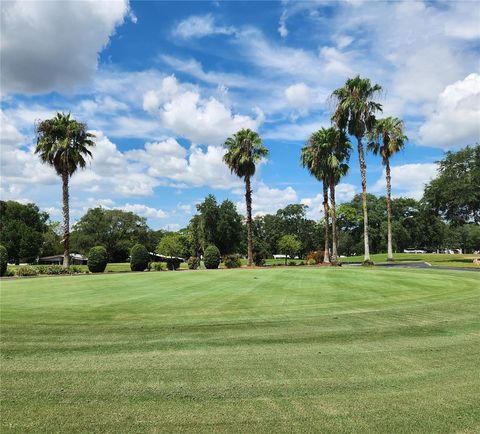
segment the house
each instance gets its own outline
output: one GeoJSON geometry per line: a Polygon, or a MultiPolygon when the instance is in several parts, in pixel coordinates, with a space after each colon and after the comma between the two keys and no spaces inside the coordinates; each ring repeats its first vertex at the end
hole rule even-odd
{"type": "Polygon", "coordinates": [[[149,252],[150,260],[152,262],[166,262],[169,260],[173,259],[177,259],[181,261],[181,262],[185,262],[185,259],[180,257],[171,256],[156,254],[158,253],[149,252]]]}
{"type": "MultiPolygon", "coordinates": [[[[54,255],[50,256],[42,257],[38,259],[38,264],[53,265],[63,265],[63,255],[54,255]]],[[[70,256],[70,265],[87,265],[87,258],[80,254],[76,253],[72,253],[68,256],[70,256]]]]}

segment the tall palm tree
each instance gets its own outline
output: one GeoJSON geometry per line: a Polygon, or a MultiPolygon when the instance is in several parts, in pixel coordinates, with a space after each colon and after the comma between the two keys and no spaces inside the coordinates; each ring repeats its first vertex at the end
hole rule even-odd
{"type": "Polygon", "coordinates": [[[404,122],[396,117],[389,117],[377,120],[368,135],[368,150],[372,151],[375,155],[380,155],[382,159],[382,163],[385,167],[386,174],[387,196],[387,261],[393,261],[392,237],[391,220],[391,181],[390,158],[396,153],[403,149],[408,138],[404,133],[404,122]]]}
{"type": "Polygon", "coordinates": [[[37,144],[35,151],[39,156],[42,162],[46,163],[53,167],[62,180],[64,232],[63,239],[64,251],[63,266],[69,267],[69,179],[75,172],[79,168],[85,168],[86,164],[86,157],[91,157],[92,155],[89,149],[95,145],[94,141],[92,140],[95,136],[87,131],[87,125],[71,118],[70,114],[59,113],[53,118],[38,122],[36,126],[37,144]]]}
{"type": "Polygon", "coordinates": [[[328,194],[329,180],[325,162],[327,160],[325,143],[328,141],[328,129],[322,128],[311,135],[306,144],[301,151],[301,163],[304,168],[307,168],[311,175],[315,177],[317,180],[322,182],[323,188],[324,223],[324,263],[330,263],[329,244],[329,215],[328,194]]]}
{"type": "Polygon", "coordinates": [[[230,169],[232,173],[234,173],[239,177],[244,179],[245,185],[245,195],[247,216],[246,220],[247,234],[247,244],[248,266],[253,266],[253,245],[252,222],[252,201],[251,178],[255,173],[256,169],[256,164],[263,158],[268,157],[268,149],[263,146],[260,136],[255,132],[249,129],[241,129],[236,133],[225,141],[224,145],[227,150],[223,158],[224,161],[230,169]]]}
{"type": "Polygon", "coordinates": [[[349,168],[348,163],[352,146],[345,132],[334,128],[329,128],[326,145],[327,149],[326,169],[329,181],[330,193],[330,199],[332,218],[332,253],[331,258],[332,264],[338,263],[338,236],[336,226],[336,207],[335,188],[341,178],[347,174],[349,168]]]}
{"type": "Polygon", "coordinates": [[[368,227],[367,194],[366,175],[366,166],[362,139],[372,128],[375,122],[375,113],[382,110],[382,105],[374,100],[377,95],[383,88],[378,84],[372,85],[371,81],[367,78],[361,78],[358,74],[355,78],[347,80],[344,86],[337,89],[332,93],[332,98],[336,103],[336,107],[332,119],[333,121],[340,129],[347,130],[350,135],[356,137],[357,141],[360,167],[362,190],[364,230],[364,262],[370,262],[368,227]]]}

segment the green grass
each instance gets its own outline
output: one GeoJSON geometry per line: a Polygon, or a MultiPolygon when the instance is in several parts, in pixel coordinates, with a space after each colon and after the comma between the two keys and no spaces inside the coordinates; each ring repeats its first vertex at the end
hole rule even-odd
{"type": "MultiPolygon", "coordinates": [[[[429,254],[418,254],[394,253],[394,260],[397,262],[407,262],[424,261],[429,263],[434,266],[447,266],[480,268],[478,265],[473,264],[473,259],[479,257],[480,255],[467,254],[461,255],[427,253],[429,254]]],[[[342,263],[363,262],[363,255],[359,255],[355,256],[341,258],[342,263]]],[[[386,262],[387,253],[377,254],[371,255],[371,259],[376,263],[386,262]]]]}
{"type": "Polygon", "coordinates": [[[228,432],[417,433],[480,433],[480,286],[477,273],[438,270],[317,268],[312,267],[184,272],[107,274],[1,281],[1,432],[133,433],[138,432],[228,432]]]}

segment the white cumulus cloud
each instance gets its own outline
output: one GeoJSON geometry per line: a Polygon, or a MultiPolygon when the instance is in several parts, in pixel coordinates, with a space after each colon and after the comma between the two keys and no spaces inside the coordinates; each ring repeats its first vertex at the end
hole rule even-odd
{"type": "Polygon", "coordinates": [[[123,23],[125,17],[130,14],[128,0],[112,1],[97,1],[93,0],[56,2],[52,1],[17,1],[1,2],[1,80],[3,92],[16,91],[27,93],[43,93],[51,91],[68,91],[78,85],[87,83],[96,70],[99,53],[108,43],[117,26],[123,23]]]}
{"type": "Polygon", "coordinates": [[[436,147],[447,148],[459,147],[469,144],[473,144],[480,139],[480,74],[472,73],[462,80],[460,80],[446,87],[443,92],[439,95],[435,109],[427,118],[426,122],[420,127],[420,133],[421,143],[427,145],[436,147]]]}
{"type": "MultiPolygon", "coordinates": [[[[438,165],[435,163],[413,163],[411,164],[406,164],[391,167],[392,189],[393,196],[398,197],[411,197],[419,200],[422,197],[425,185],[426,184],[437,175],[438,165]]],[[[370,192],[384,195],[386,187],[385,172],[384,170],[382,175],[370,189],[370,192]]]]}

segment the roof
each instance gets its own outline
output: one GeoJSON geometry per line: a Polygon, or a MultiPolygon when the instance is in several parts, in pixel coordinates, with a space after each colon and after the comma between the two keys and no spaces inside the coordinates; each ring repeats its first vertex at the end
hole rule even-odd
{"type": "MultiPolygon", "coordinates": [[[[59,255],[55,255],[51,256],[40,257],[39,260],[50,260],[63,259],[64,255],[60,254],[59,255]]],[[[77,253],[72,253],[68,256],[73,259],[83,260],[87,260],[87,257],[77,253]]]]}

